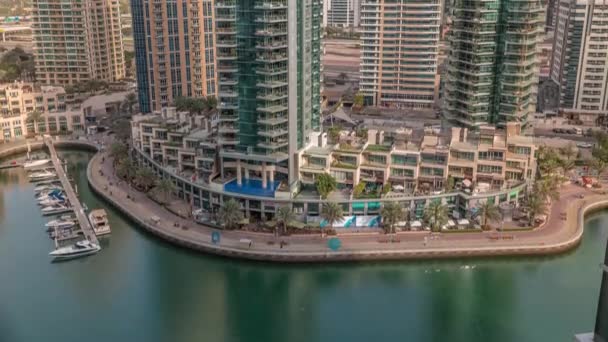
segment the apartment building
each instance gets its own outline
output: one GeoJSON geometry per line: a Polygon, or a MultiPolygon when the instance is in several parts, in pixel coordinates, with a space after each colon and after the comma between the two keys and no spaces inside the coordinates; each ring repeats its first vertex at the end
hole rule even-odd
{"type": "Polygon", "coordinates": [[[509,1],[505,0],[477,1],[455,0],[452,9],[452,27],[448,36],[449,48],[444,93],[444,115],[450,122],[462,126],[477,129],[491,122],[502,127],[506,122],[519,122],[524,126],[536,110],[539,64],[538,47],[544,31],[544,19],[543,8],[539,0],[509,1]]]}
{"type": "MultiPolygon", "coordinates": [[[[189,0],[176,2],[165,0],[152,2],[141,0],[133,0],[131,4],[136,67],[140,112],[149,113],[173,105],[176,97],[198,97],[216,95],[217,89],[216,78],[214,20],[214,0],[189,0]]],[[[221,12],[222,2],[215,1],[217,10],[221,12]]]]}
{"type": "Polygon", "coordinates": [[[218,176],[218,167],[216,162],[217,154],[217,146],[213,129],[217,124],[217,112],[193,116],[186,112],[179,112],[173,107],[167,107],[158,112],[151,114],[138,115],[134,116],[131,124],[132,136],[134,146],[150,156],[153,160],[185,177],[195,182],[206,184],[210,183],[212,178],[218,176]]]}
{"type": "Polygon", "coordinates": [[[350,28],[359,27],[360,23],[361,9],[361,0],[325,0],[323,3],[323,26],[350,28]]]}
{"type": "Polygon", "coordinates": [[[360,90],[367,105],[403,108],[431,108],[436,100],[439,83],[439,76],[437,72],[437,60],[438,62],[442,2],[438,0],[391,1],[379,0],[362,0],[361,19],[361,27],[362,31],[361,42],[362,49],[360,90]]]}
{"type": "Polygon", "coordinates": [[[2,140],[9,140],[22,138],[35,132],[44,133],[56,133],[78,131],[84,131],[84,112],[71,110],[66,104],[67,97],[63,88],[54,86],[40,86],[29,83],[16,83],[0,84],[0,128],[2,132],[2,140]],[[28,122],[28,114],[35,111],[41,112],[41,119],[37,122],[28,122]]]}
{"type": "Polygon", "coordinates": [[[448,132],[435,133],[410,130],[403,130],[391,133],[382,131],[369,130],[367,137],[358,137],[351,132],[342,135],[337,144],[310,148],[304,151],[301,156],[300,179],[305,184],[314,184],[316,178],[319,174],[328,173],[335,177],[341,188],[352,188],[360,182],[372,183],[382,187],[388,185],[392,188],[399,188],[410,194],[419,193],[429,193],[445,190],[450,176],[456,185],[477,187],[482,190],[507,188],[525,181],[533,180],[535,176],[536,162],[535,152],[536,148],[531,138],[522,136],[519,123],[508,123],[506,131],[498,130],[492,126],[483,126],[474,134],[463,128],[454,127],[448,132]]]}
{"type": "Polygon", "coordinates": [[[229,199],[236,199],[247,216],[262,217],[271,220],[279,207],[288,206],[308,221],[316,222],[323,202],[315,190],[315,179],[322,174],[331,174],[337,181],[339,190],[332,193],[329,200],[339,203],[349,215],[378,215],[383,203],[397,201],[404,207],[409,207],[417,220],[423,216],[425,206],[434,201],[441,201],[449,206],[452,217],[474,217],[474,208],[485,201],[515,203],[536,175],[536,147],[531,138],[520,135],[520,124],[509,123],[505,132],[489,125],[472,134],[465,128],[453,128],[448,131],[424,131],[409,129],[390,131],[369,130],[366,134],[343,131],[335,142],[327,143],[327,134],[316,133],[308,146],[297,153],[294,163],[297,179],[295,186],[290,186],[287,178],[275,178],[268,165],[260,164],[265,169],[265,173],[240,160],[234,162],[241,167],[241,173],[225,174],[221,167],[221,145],[216,144],[217,125],[222,125],[221,118],[213,116],[211,126],[202,123],[208,117],[191,117],[172,108],[167,108],[154,115],[137,115],[132,120],[132,137],[138,163],[151,169],[158,175],[171,180],[176,186],[176,194],[198,208],[213,212],[229,199]],[[355,188],[373,189],[370,195],[358,196],[355,188]]]}
{"type": "Polygon", "coordinates": [[[561,108],[589,111],[608,111],[608,91],[607,87],[608,71],[608,1],[602,0],[561,0],[559,6],[551,66],[551,79],[560,87],[560,97],[559,104],[561,108]]]}
{"type": "Polygon", "coordinates": [[[67,2],[56,0],[34,0],[32,6],[32,25],[37,81],[48,85],[69,85],[89,80],[102,80],[108,82],[114,82],[124,78],[125,68],[120,21],[119,5],[117,0],[92,0],[67,2]]]}
{"type": "Polygon", "coordinates": [[[320,128],[320,70],[322,1],[318,0],[266,0],[250,1],[216,0],[216,12],[217,56],[219,112],[218,139],[222,178],[236,177],[238,186],[242,184],[242,179],[250,174],[259,176],[262,188],[273,187],[282,180],[291,185],[298,181],[296,153],[309,143],[311,133],[320,128]]]}

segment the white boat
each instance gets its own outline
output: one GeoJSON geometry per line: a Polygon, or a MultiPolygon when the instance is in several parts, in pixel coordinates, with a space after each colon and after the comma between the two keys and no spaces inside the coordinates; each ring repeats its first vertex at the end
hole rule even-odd
{"type": "Polygon", "coordinates": [[[24,163],[23,167],[24,167],[25,170],[34,168],[41,167],[51,162],[51,160],[49,159],[42,159],[38,160],[34,160],[24,163]]]}
{"type": "Polygon", "coordinates": [[[44,171],[40,172],[37,172],[33,173],[28,176],[30,180],[31,181],[35,182],[44,180],[48,180],[57,177],[56,173],[48,171],[44,171]]]}
{"type": "Polygon", "coordinates": [[[65,203],[65,200],[58,199],[50,197],[47,198],[42,200],[38,202],[39,205],[44,206],[51,206],[53,205],[65,203]]]}
{"type": "Polygon", "coordinates": [[[98,252],[101,248],[97,244],[93,243],[88,240],[82,240],[72,245],[56,249],[48,254],[56,259],[71,259],[93,254],[98,252]]]}
{"type": "Polygon", "coordinates": [[[47,185],[39,185],[34,188],[34,192],[37,193],[46,192],[50,192],[56,190],[58,190],[63,191],[63,187],[59,186],[61,185],[45,184],[47,185]]]}
{"type": "Polygon", "coordinates": [[[46,223],[45,226],[46,227],[51,229],[55,228],[62,229],[74,227],[76,223],[71,217],[68,219],[64,219],[63,217],[58,219],[52,220],[46,223]]]}
{"type": "Polygon", "coordinates": [[[88,216],[90,222],[96,235],[99,236],[109,234],[111,233],[110,225],[109,224],[106,211],[103,209],[97,209],[91,211],[88,216]]]}
{"type": "Polygon", "coordinates": [[[56,204],[54,205],[53,205],[42,208],[42,214],[46,216],[47,215],[53,215],[68,212],[73,211],[73,208],[64,204],[56,204]]]}
{"type": "Polygon", "coordinates": [[[48,185],[61,186],[61,181],[57,179],[53,179],[55,180],[51,180],[41,181],[37,182],[37,185],[40,186],[48,185]]]}
{"type": "Polygon", "coordinates": [[[51,191],[42,192],[36,197],[36,201],[41,202],[45,200],[50,198],[53,199],[65,200],[66,195],[63,191],[55,190],[51,191]]]}

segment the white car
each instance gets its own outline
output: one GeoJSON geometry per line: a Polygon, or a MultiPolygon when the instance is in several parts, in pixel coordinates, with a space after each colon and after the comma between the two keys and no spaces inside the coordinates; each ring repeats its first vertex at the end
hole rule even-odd
{"type": "Polygon", "coordinates": [[[582,148],[592,148],[593,146],[593,145],[589,143],[579,142],[578,144],[577,142],[577,147],[582,148]]]}

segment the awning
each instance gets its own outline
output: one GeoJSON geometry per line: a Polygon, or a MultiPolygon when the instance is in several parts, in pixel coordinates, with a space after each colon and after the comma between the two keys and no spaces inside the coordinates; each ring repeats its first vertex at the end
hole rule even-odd
{"type": "Polygon", "coordinates": [[[468,225],[470,224],[469,220],[465,219],[461,219],[459,220],[458,221],[458,225],[468,225]]]}
{"type": "Polygon", "coordinates": [[[405,189],[403,185],[394,185],[396,186],[391,187],[395,190],[399,191],[403,191],[405,189]]]}
{"type": "Polygon", "coordinates": [[[452,220],[448,220],[447,222],[447,226],[452,227],[456,225],[454,221],[452,220]]]}
{"type": "Polygon", "coordinates": [[[274,228],[277,224],[277,222],[275,221],[267,221],[263,224],[266,226],[270,228],[274,228]]]}
{"type": "Polygon", "coordinates": [[[423,224],[419,221],[411,221],[410,224],[410,226],[414,228],[415,226],[415,228],[423,226],[421,225],[423,224]]]}

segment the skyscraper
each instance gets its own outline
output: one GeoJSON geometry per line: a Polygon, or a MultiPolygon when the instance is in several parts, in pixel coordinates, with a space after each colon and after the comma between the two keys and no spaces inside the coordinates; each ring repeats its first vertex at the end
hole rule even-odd
{"type": "Polygon", "coordinates": [[[220,120],[218,127],[222,175],[236,175],[239,181],[251,174],[263,180],[263,186],[273,185],[276,177],[291,184],[298,178],[295,166],[297,152],[307,145],[311,131],[318,130],[320,123],[320,48],[322,9],[322,0],[262,0],[250,1],[216,0],[216,14],[218,89],[220,120]]]}
{"type": "Polygon", "coordinates": [[[525,125],[529,116],[535,112],[536,106],[538,75],[538,45],[544,31],[544,22],[543,9],[539,0],[525,0],[519,1],[501,0],[483,1],[455,0],[452,7],[453,24],[448,38],[449,44],[449,52],[445,85],[444,115],[450,122],[473,128],[489,123],[495,123],[499,125],[512,121],[519,122],[525,125]]]}
{"type": "Polygon", "coordinates": [[[430,108],[434,103],[437,72],[438,46],[440,34],[441,12],[441,2],[437,0],[400,0],[396,1],[374,0],[362,0],[361,22],[362,32],[362,46],[360,91],[364,96],[366,104],[371,105],[413,108],[430,108]]]}
{"type": "Polygon", "coordinates": [[[133,20],[133,30],[136,60],[138,90],[140,110],[144,113],[154,111],[173,104],[174,99],[181,96],[198,97],[216,94],[215,46],[214,29],[214,0],[160,0],[152,2],[144,0],[132,0],[131,5],[133,20]]]}
{"type": "Polygon", "coordinates": [[[606,65],[608,50],[608,0],[560,0],[551,65],[551,79],[560,87],[560,107],[564,108],[586,110],[608,110],[608,92],[606,82],[608,78],[608,65],[606,65]]]}
{"type": "Polygon", "coordinates": [[[323,20],[324,26],[351,27],[358,27],[360,23],[361,7],[361,0],[325,0],[323,4],[323,20]]]}
{"type": "Polygon", "coordinates": [[[125,77],[125,68],[120,18],[119,5],[117,1],[105,0],[65,1],[55,0],[34,0],[32,13],[33,21],[32,25],[36,68],[36,77],[38,81],[46,84],[69,85],[88,80],[99,80],[109,82],[115,82],[125,77]]]}

